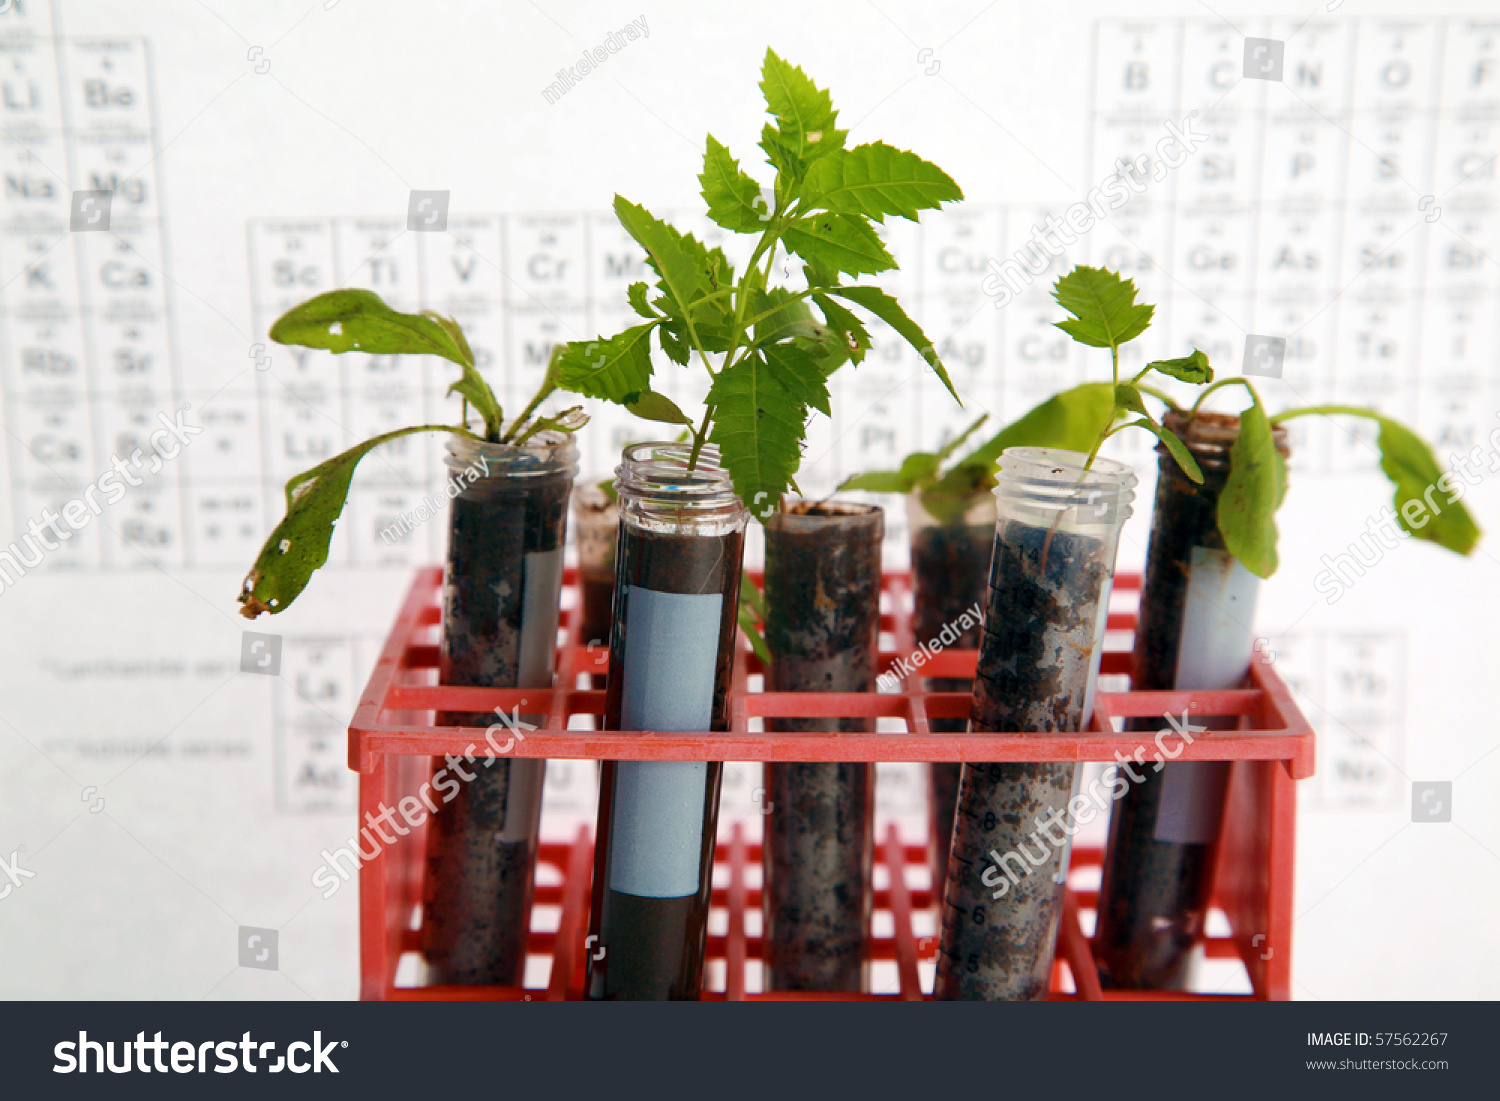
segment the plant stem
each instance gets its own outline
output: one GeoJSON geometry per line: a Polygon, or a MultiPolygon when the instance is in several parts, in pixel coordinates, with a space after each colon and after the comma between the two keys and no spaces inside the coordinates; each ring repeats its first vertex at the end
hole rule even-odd
{"type": "Polygon", "coordinates": [[[1269,418],[1271,423],[1275,424],[1301,416],[1316,415],[1350,415],[1379,421],[1384,417],[1376,411],[1368,408],[1342,405],[1322,405],[1305,407],[1283,411],[1269,418]]]}
{"type": "Polygon", "coordinates": [[[1198,394],[1197,398],[1189,412],[1189,420],[1195,414],[1208,396],[1215,391],[1223,387],[1231,385],[1243,385],[1250,395],[1252,400],[1256,405],[1260,404],[1259,397],[1252,384],[1246,379],[1239,377],[1218,380],[1203,388],[1198,394]]]}
{"type": "Polygon", "coordinates": [[[688,464],[688,470],[693,471],[700,455],[701,449],[706,439],[714,407],[709,405],[705,410],[704,418],[700,426],[694,433],[693,443],[690,453],[688,464]]]}

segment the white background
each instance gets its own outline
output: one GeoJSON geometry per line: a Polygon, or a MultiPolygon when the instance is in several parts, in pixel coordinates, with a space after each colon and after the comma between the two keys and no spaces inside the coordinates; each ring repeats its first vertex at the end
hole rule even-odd
{"type": "MultiPolygon", "coordinates": [[[[284,636],[280,678],[240,673],[235,591],[294,471],[380,427],[444,417],[442,364],[378,364],[264,348],[268,323],[295,296],[338,285],[374,285],[400,303],[458,309],[452,261],[479,261],[463,316],[510,403],[549,341],[604,333],[623,316],[626,250],[604,217],[616,191],[657,211],[697,216],[702,137],[709,129],[758,175],[759,63],[768,43],[830,89],[852,142],[882,139],[938,162],[964,187],[967,203],[890,238],[904,271],[890,280],[944,352],[971,408],[1009,419],[1050,389],[1108,369],[1056,342],[1044,286],[998,312],[979,290],[987,260],[1012,250],[1044,211],[1060,211],[1193,109],[1208,147],[1078,244],[1067,261],[1125,263],[1160,310],[1141,347],[1154,358],[1205,346],[1222,374],[1238,374],[1245,333],[1300,334],[1282,382],[1261,386],[1272,407],[1332,399],[1382,404],[1454,449],[1483,443],[1499,410],[1500,239],[1493,159],[1500,145],[1500,33],[1469,23],[1486,5],[1451,3],[1444,18],[1406,4],[1239,6],[1226,21],[1204,4],[1133,5],[1126,23],[1107,4],[763,3],[748,7],[320,2],[16,3],[0,17],[4,195],[0,203],[0,365],[6,430],[0,544],[96,478],[141,422],[189,402],[206,435],[41,567],[0,592],[0,855],[36,873],[0,902],[0,994],[11,997],[353,997],[358,987],[354,887],[324,902],[309,881],[323,850],[355,829],[341,730],[413,567],[442,553],[441,520],[394,549],[377,540],[378,519],[413,505],[439,483],[438,442],[429,439],[366,462],[328,566],[293,609],[255,628],[284,636]],[[123,177],[113,235],[67,234],[67,193],[101,174],[123,177]],[[549,105],[541,91],[607,34],[644,15],[649,30],[549,105]],[[404,233],[409,189],[451,190],[450,234],[404,233]],[[1286,82],[1239,79],[1244,35],[1286,40],[1286,82]],[[280,930],[279,972],[236,967],[240,925],[280,930]],[[312,256],[307,283],[278,284],[276,260],[312,256]],[[27,276],[48,263],[51,290],[27,276]]],[[[1259,627],[1320,733],[1319,776],[1304,785],[1298,840],[1294,989],[1299,998],[1493,997],[1499,990],[1500,816],[1491,795],[1500,773],[1488,679],[1495,666],[1496,554],[1487,544],[1466,561],[1405,541],[1331,607],[1313,587],[1321,554],[1341,552],[1388,498],[1367,442],[1317,427],[1298,438],[1278,575],[1263,590],[1259,627]],[[1413,823],[1411,782],[1454,780],[1452,823],[1413,823]]],[[[877,334],[877,355],[839,381],[834,422],[814,424],[801,482],[810,492],[939,440],[966,422],[903,350],[877,334]]],[[[589,815],[586,776],[577,764],[549,787],[549,832],[589,815]]],[[[1123,448],[1144,478],[1121,565],[1141,564],[1153,457],[1138,441],[1123,448]]],[[[603,477],[627,429],[607,414],[584,438],[585,476],[603,477]]],[[[881,807],[908,825],[920,820],[913,772],[887,771],[881,807]]],[[[753,770],[730,771],[724,821],[752,820],[753,770]]],[[[1465,498],[1482,526],[1500,528],[1497,482],[1489,476],[1465,498]]],[[[900,509],[891,513],[891,565],[903,565],[900,509]]],[[[688,402],[696,393],[658,362],[666,389],[688,402]]]]}

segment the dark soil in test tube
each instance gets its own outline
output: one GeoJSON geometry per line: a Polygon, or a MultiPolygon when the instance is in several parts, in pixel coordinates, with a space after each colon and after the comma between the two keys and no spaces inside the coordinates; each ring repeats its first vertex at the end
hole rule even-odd
{"type": "MultiPolygon", "coordinates": [[[[477,756],[473,762],[457,759],[461,772],[435,757],[434,774],[447,768],[448,778],[432,791],[441,798],[457,782],[458,794],[428,818],[422,944],[432,983],[518,985],[524,971],[536,843],[533,829],[518,841],[505,840],[510,795],[513,761],[477,756]]],[[[516,688],[522,661],[522,617],[529,555],[560,551],[564,538],[570,477],[535,476],[522,490],[514,479],[502,486],[482,479],[453,500],[440,658],[440,681],[445,685],[516,688]]],[[[498,719],[492,713],[443,712],[438,724],[486,728],[498,719]]],[[[539,776],[522,777],[523,770],[539,770],[544,763],[517,761],[516,778],[536,785],[539,776]]]]}
{"type": "MultiPolygon", "coordinates": [[[[917,530],[911,548],[914,589],[913,631],[917,645],[937,643],[945,625],[959,626],[965,613],[984,601],[994,538],[993,523],[933,525],[917,530]]],[[[929,765],[929,824],[935,885],[940,884],[947,862],[962,764],[955,762],[936,762],[929,765]]],[[[971,681],[961,678],[932,678],[925,683],[928,692],[970,692],[971,681]]],[[[968,724],[965,718],[931,718],[930,727],[934,733],[964,732],[968,724]]],[[[951,646],[960,649],[978,649],[981,625],[972,623],[951,646]]]]}
{"type": "MultiPolygon", "coordinates": [[[[840,762],[766,762],[765,777],[767,813],[763,846],[763,947],[767,990],[860,992],[865,984],[872,902],[874,764],[840,762]]],[[[801,503],[766,523],[766,639],[773,658],[766,688],[779,692],[874,692],[878,641],[883,513],[867,507],[801,503]]],[[[768,728],[780,731],[868,731],[868,718],[768,718],[768,728]]]]}
{"type": "MultiPolygon", "coordinates": [[[[1073,792],[1076,765],[1067,762],[964,764],[945,891],[942,942],[935,991],[939,999],[1029,1000],[1046,998],[1068,864],[1066,809],[1073,792]]],[[[973,730],[1069,732],[1080,729],[1087,698],[1100,605],[1111,570],[1100,538],[1059,531],[1028,524],[1007,519],[998,526],[971,713],[973,730]]]]}
{"type": "MultiPolygon", "coordinates": [[[[1141,782],[1132,782],[1113,808],[1104,867],[1094,951],[1102,985],[1107,988],[1183,989],[1188,979],[1192,948],[1203,932],[1217,856],[1217,835],[1230,769],[1228,762],[1167,762],[1159,772],[1152,764],[1132,767],[1141,782]],[[1201,823],[1169,825],[1162,814],[1167,802],[1192,803],[1201,823]],[[1195,840],[1172,840],[1187,833],[1195,840]]],[[[1200,453],[1205,482],[1197,486],[1164,461],[1158,482],[1135,646],[1133,690],[1162,690],[1175,688],[1190,584],[1196,570],[1223,570],[1229,565],[1217,527],[1217,503],[1227,477],[1226,465],[1200,453]]],[[[1155,730],[1166,725],[1163,719],[1132,719],[1126,729],[1155,730]]],[[[1190,716],[1209,729],[1234,727],[1234,721],[1190,716]]],[[[1235,418],[1199,413],[1222,430],[1232,428],[1235,418]]],[[[1191,446],[1194,438],[1179,423],[1173,427],[1191,446]]]]}
{"type": "MultiPolygon", "coordinates": [[[[602,763],[590,931],[595,937],[588,959],[588,997],[593,1000],[688,1000],[700,994],[723,762],[708,762],[704,771],[695,892],[669,897],[652,897],[618,890],[612,885],[613,861],[619,858],[611,849],[622,761],[602,763]]],[[[728,691],[732,672],[743,539],[742,531],[719,536],[670,534],[645,531],[621,522],[617,556],[617,586],[604,728],[621,729],[627,651],[630,645],[631,590],[640,589],[661,594],[713,594],[720,597],[709,730],[725,730],[728,725],[728,691]]],[[[669,849],[679,838],[656,836],[650,843],[669,849]]]]}

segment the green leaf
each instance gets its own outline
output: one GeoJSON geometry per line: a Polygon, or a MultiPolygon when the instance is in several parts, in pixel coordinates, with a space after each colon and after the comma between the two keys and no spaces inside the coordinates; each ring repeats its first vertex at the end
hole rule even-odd
{"type": "Polygon", "coordinates": [[[910,152],[899,150],[880,141],[834,152],[812,163],[802,184],[802,209],[822,208],[834,212],[865,216],[881,222],[887,213],[916,221],[922,209],[936,209],[944,202],[962,200],[962,190],[943,170],[910,152]]]}
{"type": "Polygon", "coordinates": [[[1128,384],[1119,384],[1115,386],[1115,403],[1118,408],[1138,413],[1150,419],[1151,415],[1145,404],[1142,396],[1135,386],[1128,384]]]}
{"type": "Polygon", "coordinates": [[[1138,427],[1147,429],[1160,439],[1177,464],[1193,483],[1202,484],[1204,479],[1201,469],[1189,450],[1174,433],[1147,416],[1131,423],[1128,427],[1138,427]]]}
{"type": "Polygon", "coordinates": [[[621,404],[629,393],[648,390],[652,370],[649,347],[649,335],[655,324],[648,323],[629,328],[611,337],[590,341],[572,341],[563,348],[558,364],[558,384],[562,389],[621,404]]]}
{"type": "Polygon", "coordinates": [[[1241,413],[1239,433],[1231,449],[1231,468],[1217,506],[1218,527],[1227,550],[1254,574],[1268,579],[1278,567],[1276,514],[1286,492],[1286,464],[1275,446],[1270,423],[1258,401],[1241,413]]]}
{"type": "Polygon", "coordinates": [[[833,270],[853,275],[872,274],[893,269],[898,266],[875,231],[866,220],[858,216],[841,214],[820,214],[792,221],[783,231],[783,241],[788,251],[833,270]]]}
{"type": "Polygon", "coordinates": [[[773,379],[799,404],[812,407],[827,416],[831,416],[829,393],[824,373],[817,362],[806,352],[788,343],[766,345],[759,350],[773,379]]]}
{"type": "Polygon", "coordinates": [[[748,571],[742,570],[740,601],[742,607],[748,606],[759,620],[764,620],[766,610],[763,594],[756,586],[748,571]]]}
{"type": "Polygon", "coordinates": [[[1395,486],[1394,504],[1401,527],[1417,538],[1430,541],[1462,555],[1468,555],[1477,544],[1481,531],[1456,494],[1440,486],[1445,477],[1449,487],[1458,485],[1454,476],[1443,472],[1431,450],[1421,438],[1398,422],[1382,416],[1376,416],[1379,426],[1378,445],[1381,451],[1381,468],[1395,486]],[[1421,527],[1408,522],[1402,510],[1412,501],[1421,503],[1411,508],[1415,520],[1422,520],[1421,527]],[[1448,500],[1442,501],[1431,491],[1437,486],[1448,500]]]}
{"type": "Polygon", "coordinates": [[[390,309],[376,293],[361,289],[344,289],[323,293],[289,310],[272,325],[269,337],[278,343],[316,348],[339,353],[356,350],[372,354],[435,354],[467,367],[475,362],[460,331],[455,338],[456,323],[427,314],[406,314],[390,309]]]}
{"type": "Polygon", "coordinates": [[[716,378],[704,402],[716,409],[709,439],[719,447],[722,464],[730,473],[737,495],[756,518],[762,520],[775,512],[801,461],[800,447],[807,416],[807,407],[794,398],[759,354],[751,354],[722,371],[716,378]]]}
{"type": "Polygon", "coordinates": [[[613,207],[620,223],[646,252],[648,262],[659,276],[662,289],[681,317],[685,317],[691,304],[708,285],[706,262],[708,250],[700,243],[620,196],[616,195],[613,207]]]}
{"type": "Polygon", "coordinates": [[[756,316],[766,315],[754,326],[754,344],[766,344],[795,336],[816,337],[820,328],[814,323],[811,311],[805,298],[796,298],[793,292],[783,287],[772,287],[764,291],[758,290],[751,296],[756,316]]]}
{"type": "Polygon", "coordinates": [[[666,423],[679,424],[691,426],[693,422],[677,405],[664,395],[650,390],[646,390],[631,395],[627,395],[622,403],[628,411],[641,418],[666,423]]]}
{"type": "Polygon", "coordinates": [[[846,132],[835,128],[837,112],[833,109],[829,93],[813,84],[801,69],[786,62],[768,48],[763,63],[761,87],[771,114],[776,120],[780,142],[794,155],[804,161],[811,161],[843,147],[846,132]]]}
{"type": "Polygon", "coordinates": [[[709,134],[704,161],[704,168],[699,178],[709,218],[725,229],[737,232],[760,232],[765,229],[773,212],[769,209],[756,180],[743,171],[725,146],[709,134]]]}
{"type": "Polygon", "coordinates": [[[738,623],[753,651],[768,670],[774,661],[761,631],[760,621],[756,614],[742,599],[738,612],[738,623]]]}
{"type": "Polygon", "coordinates": [[[962,406],[947,372],[931,342],[916,323],[909,318],[896,299],[873,287],[831,287],[828,293],[859,305],[885,322],[923,356],[958,403],[962,406]]]}
{"type": "Polygon", "coordinates": [[[1206,354],[1196,348],[1191,355],[1179,358],[1153,361],[1147,364],[1147,370],[1154,370],[1191,384],[1204,384],[1213,381],[1214,373],[1206,354]]]}
{"type": "Polygon", "coordinates": [[[404,436],[422,432],[454,432],[452,426],[424,425],[400,429],[376,436],[290,479],[285,486],[287,513],[268,537],[242,586],[239,598],[242,615],[252,620],[265,611],[276,615],[288,608],[306,586],[313,572],[326,563],[334,526],[344,507],[355,467],[365,455],[379,445],[404,436]]]}
{"type": "Polygon", "coordinates": [[[674,362],[681,366],[688,366],[692,350],[683,334],[684,324],[676,319],[662,321],[658,329],[659,342],[665,354],[674,362]]]}
{"type": "Polygon", "coordinates": [[[806,170],[806,164],[797,154],[794,146],[790,145],[771,123],[765,123],[759,145],[766,154],[766,160],[777,172],[777,185],[778,199],[787,200],[786,187],[798,185],[806,170]]]}
{"type": "Polygon", "coordinates": [[[862,490],[877,493],[890,493],[905,494],[911,491],[912,485],[899,471],[871,471],[853,475],[838,486],[840,492],[850,490],[862,490]]]}
{"type": "Polygon", "coordinates": [[[964,430],[939,449],[936,456],[939,464],[944,462],[967,441],[969,437],[981,427],[988,420],[989,414],[987,413],[982,415],[964,430]]]}
{"type": "Polygon", "coordinates": [[[517,448],[542,431],[554,431],[570,434],[576,433],[589,423],[590,418],[581,406],[573,406],[552,417],[537,417],[510,443],[517,448]]]}
{"type": "Polygon", "coordinates": [[[940,454],[929,452],[913,452],[904,458],[899,471],[869,472],[855,475],[846,480],[838,487],[839,491],[850,490],[863,490],[871,492],[907,494],[918,486],[931,480],[938,470],[941,460],[940,454]]]}
{"type": "Polygon", "coordinates": [[[287,311],[271,326],[270,339],[282,344],[304,346],[339,353],[359,351],[375,355],[434,354],[461,365],[464,377],[447,392],[459,392],[482,415],[489,436],[498,438],[502,417],[499,403],[476,368],[473,354],[457,322],[431,313],[407,314],[392,310],[375,292],[353,288],[323,293],[287,311]]]}
{"type": "Polygon", "coordinates": [[[631,284],[627,290],[627,299],[632,309],[640,316],[654,320],[659,316],[656,311],[651,308],[648,302],[649,285],[642,281],[631,284]]]}
{"type": "Polygon", "coordinates": [[[1113,387],[1109,382],[1082,384],[1050,397],[1004,428],[963,460],[967,464],[981,464],[992,470],[1004,450],[1013,447],[1045,447],[1087,454],[1113,422],[1116,410],[1113,387]]]}
{"type": "Polygon", "coordinates": [[[1132,281],[1106,269],[1080,266],[1057,280],[1052,296],[1075,317],[1055,324],[1079,342],[1094,347],[1117,347],[1139,335],[1148,327],[1154,312],[1154,306],[1135,303],[1136,289],[1132,281]]]}
{"type": "Polygon", "coordinates": [[[839,338],[847,349],[850,360],[857,365],[863,360],[871,345],[870,336],[862,322],[850,311],[824,294],[814,294],[810,296],[822,313],[826,324],[833,334],[839,338]]]}

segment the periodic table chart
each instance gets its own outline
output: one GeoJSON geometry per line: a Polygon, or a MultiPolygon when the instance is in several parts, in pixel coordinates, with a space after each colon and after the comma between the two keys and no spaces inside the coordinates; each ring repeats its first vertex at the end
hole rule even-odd
{"type": "MultiPolygon", "coordinates": [[[[1048,264],[1003,310],[984,289],[991,262],[1012,256],[1060,206],[973,203],[886,230],[904,270],[880,282],[902,298],[936,344],[967,404],[1000,424],[1099,368],[1053,327],[1050,281],[1077,262],[1104,264],[1130,275],[1158,308],[1154,337],[1174,349],[1204,348],[1223,374],[1238,373],[1247,333],[1286,338],[1284,377],[1259,381],[1271,407],[1334,400],[1371,405],[1412,419],[1445,456],[1482,440],[1500,396],[1500,239],[1494,152],[1500,131],[1500,26],[1439,17],[1398,21],[1352,18],[1242,22],[1244,35],[1291,40],[1281,81],[1241,79],[1242,35],[1208,19],[1101,20],[1094,26],[1086,191],[1129,162],[1151,181],[1122,208],[1048,264]],[[1206,140],[1179,166],[1155,172],[1164,120],[1187,121],[1206,140]]],[[[367,286],[402,310],[431,309],[458,318],[504,405],[513,410],[536,388],[553,345],[628,325],[625,286],[645,276],[640,252],[604,211],[450,212],[442,232],[411,231],[404,211],[252,217],[245,224],[252,333],[241,374],[212,387],[182,353],[167,288],[172,259],[148,41],[53,35],[46,4],[18,4],[0,23],[1,257],[15,276],[0,291],[0,370],[13,530],[76,495],[117,457],[151,451],[159,416],[187,407],[204,435],[38,567],[49,571],[244,570],[280,513],[286,479],[370,435],[406,424],[452,419],[447,365],[429,358],[331,355],[269,344],[268,325],[289,305],[334,286],[367,286]],[[113,196],[107,232],[73,231],[66,177],[113,196]]],[[[1408,662],[1404,631],[1316,629],[1277,638],[1278,667],[1305,699],[1322,736],[1319,775],[1301,789],[1307,804],[1333,809],[1400,805],[1408,662]]],[[[355,804],[341,734],[381,639],[332,629],[325,635],[287,635],[274,706],[277,811],[287,814],[348,814],[355,804]]],[[[832,419],[815,418],[801,487],[812,495],[949,434],[964,421],[909,348],[878,327],[869,361],[836,377],[832,419]]],[[[388,444],[361,466],[327,569],[396,576],[443,557],[443,524],[430,522],[397,539],[381,533],[443,485],[441,449],[423,436],[388,444]]],[[[1297,421],[1293,477],[1317,484],[1375,469],[1369,435],[1297,421]]],[[[609,409],[580,438],[584,477],[605,477],[622,445],[650,430],[609,409]]],[[[576,762],[549,775],[550,806],[586,818],[593,776],[576,762]]],[[[922,788],[912,768],[883,772],[882,811],[920,820],[922,788]]],[[[739,765],[726,782],[726,822],[753,816],[754,769],[739,765]]],[[[686,402],[697,398],[673,365],[658,364],[658,388],[686,402]]],[[[1112,447],[1146,473],[1155,462],[1145,441],[1124,436],[1112,447]]],[[[903,560],[904,518],[889,509],[891,561],[903,560]]],[[[706,222],[693,227],[712,244],[721,233],[706,222]]]]}

